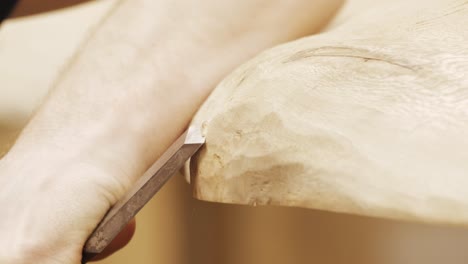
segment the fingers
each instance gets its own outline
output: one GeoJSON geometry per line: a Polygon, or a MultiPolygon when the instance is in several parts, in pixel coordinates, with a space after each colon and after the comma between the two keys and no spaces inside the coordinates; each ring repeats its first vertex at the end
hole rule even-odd
{"type": "Polygon", "coordinates": [[[135,232],[136,226],[136,222],[134,218],[119,234],[104,251],[93,259],[91,260],[94,261],[98,261],[108,257],[124,247],[129,243],[133,236],[135,232]]]}

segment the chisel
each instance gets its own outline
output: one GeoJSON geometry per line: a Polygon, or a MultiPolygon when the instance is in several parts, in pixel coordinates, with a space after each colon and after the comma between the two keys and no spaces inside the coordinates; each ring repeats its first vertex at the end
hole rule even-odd
{"type": "Polygon", "coordinates": [[[85,263],[103,251],[133,218],[144,205],[154,196],[176,171],[180,169],[188,159],[196,153],[205,141],[205,140],[199,128],[191,127],[183,133],[144,174],[136,183],[130,191],[117,203],[111,208],[100,223],[89,237],[84,247],[83,254],[82,263],[85,263]]]}

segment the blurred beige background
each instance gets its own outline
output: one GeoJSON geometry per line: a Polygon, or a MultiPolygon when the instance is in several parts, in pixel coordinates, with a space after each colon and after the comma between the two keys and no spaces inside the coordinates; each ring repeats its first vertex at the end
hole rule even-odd
{"type": "MultiPolygon", "coordinates": [[[[140,263],[203,264],[238,264],[321,263],[374,264],[413,263],[436,264],[440,263],[463,264],[468,263],[468,229],[441,227],[399,222],[294,208],[262,207],[250,207],[215,204],[192,200],[190,187],[180,175],[173,178],[142,212],[137,216],[137,233],[129,246],[112,257],[99,263],[106,264],[140,263]]],[[[99,21],[115,0],[101,0],[43,14],[12,19],[3,24],[0,29],[0,155],[6,151],[17,134],[41,100],[60,70],[76,49],[88,30],[99,21]]],[[[346,8],[341,18],[348,15],[346,8]]],[[[334,24],[341,23],[339,18],[334,24]]],[[[370,0],[358,0],[364,3],[370,0]]]]}

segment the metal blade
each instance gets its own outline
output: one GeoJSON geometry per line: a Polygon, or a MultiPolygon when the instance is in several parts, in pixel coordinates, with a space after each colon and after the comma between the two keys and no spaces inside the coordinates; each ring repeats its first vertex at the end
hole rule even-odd
{"type": "Polygon", "coordinates": [[[204,144],[205,140],[199,129],[191,127],[170,146],[163,154],[144,174],[136,183],[123,199],[113,206],[88,239],[84,247],[82,263],[86,263],[90,259],[104,250],[138,212],[161,188],[174,173],[183,166],[186,161],[197,152],[198,149],[204,144]]]}

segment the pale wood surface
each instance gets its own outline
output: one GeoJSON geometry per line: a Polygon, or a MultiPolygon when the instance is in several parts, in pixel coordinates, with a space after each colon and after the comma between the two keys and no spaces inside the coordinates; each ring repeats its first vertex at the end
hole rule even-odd
{"type": "MultiPolygon", "coordinates": [[[[107,264],[145,263],[204,264],[275,264],[294,263],[375,264],[414,263],[437,264],[442,263],[465,264],[467,258],[468,231],[461,229],[428,226],[322,212],[306,209],[271,207],[248,207],[199,202],[191,199],[190,187],[179,177],[173,179],[141,213],[138,217],[137,232],[133,241],[126,249],[107,260],[100,262],[107,264]]],[[[29,117],[68,58],[84,36],[87,27],[94,23],[105,13],[111,1],[97,1],[93,3],[54,13],[11,21],[0,28],[0,130],[0,148],[6,150],[12,139],[29,117]]]]}
{"type": "Polygon", "coordinates": [[[195,196],[204,200],[255,205],[267,204],[304,207],[374,216],[451,224],[468,225],[468,151],[468,29],[468,2],[456,0],[432,0],[428,1],[384,1],[371,4],[344,18],[326,33],[292,42],[267,51],[239,68],[219,85],[197,115],[194,124],[203,125],[207,139],[206,147],[194,162],[198,167],[195,177],[195,196]]]}

